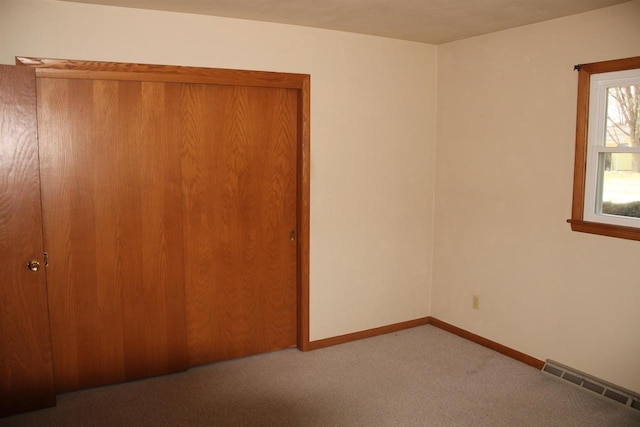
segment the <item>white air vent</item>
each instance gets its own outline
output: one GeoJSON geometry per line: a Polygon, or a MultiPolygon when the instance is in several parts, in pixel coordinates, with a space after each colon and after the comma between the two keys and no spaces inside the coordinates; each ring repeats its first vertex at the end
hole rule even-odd
{"type": "Polygon", "coordinates": [[[640,395],[620,387],[599,379],[556,362],[547,359],[545,364],[542,369],[543,373],[560,378],[581,388],[597,394],[635,410],[640,411],[640,395]]]}

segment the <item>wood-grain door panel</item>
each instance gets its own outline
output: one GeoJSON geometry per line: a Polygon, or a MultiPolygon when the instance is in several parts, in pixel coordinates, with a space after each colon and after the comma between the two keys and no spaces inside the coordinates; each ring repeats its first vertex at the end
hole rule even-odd
{"type": "Polygon", "coordinates": [[[164,83],[38,78],[38,108],[45,244],[51,257],[48,270],[49,298],[56,389],[60,392],[134,379],[185,369],[187,365],[184,294],[181,175],[179,158],[180,149],[174,136],[177,99],[164,83]]]}
{"type": "Polygon", "coordinates": [[[0,65],[0,417],[54,405],[55,401],[47,302],[41,211],[36,112],[36,84],[35,71],[24,68],[0,65]],[[27,269],[27,263],[30,259],[40,261],[40,269],[34,272],[27,269]]]}
{"type": "Polygon", "coordinates": [[[291,89],[253,88],[240,86],[184,85],[182,91],[181,118],[182,167],[183,179],[186,294],[189,356],[191,365],[195,365],[295,346],[297,337],[296,237],[297,111],[297,91],[291,89]]]}
{"type": "Polygon", "coordinates": [[[50,251],[49,294],[56,388],[62,392],[176,371],[194,365],[290,347],[297,345],[297,200],[299,97],[296,89],[203,84],[39,77],[38,82],[39,124],[41,131],[41,167],[46,248],[50,251]]]}

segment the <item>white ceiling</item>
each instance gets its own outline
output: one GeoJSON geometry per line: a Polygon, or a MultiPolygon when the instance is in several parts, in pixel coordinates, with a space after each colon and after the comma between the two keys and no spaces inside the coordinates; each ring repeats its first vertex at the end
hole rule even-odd
{"type": "Polygon", "coordinates": [[[298,25],[367,34],[435,44],[443,43],[583,12],[625,2],[630,0],[63,0],[76,2],[191,13],[298,25]]]}

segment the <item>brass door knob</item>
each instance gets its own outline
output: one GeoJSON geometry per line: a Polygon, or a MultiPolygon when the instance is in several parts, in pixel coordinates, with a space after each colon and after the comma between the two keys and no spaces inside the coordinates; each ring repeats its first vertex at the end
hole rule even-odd
{"type": "Polygon", "coordinates": [[[40,262],[36,260],[32,260],[27,263],[27,266],[30,271],[36,272],[38,271],[40,266],[40,262]]]}

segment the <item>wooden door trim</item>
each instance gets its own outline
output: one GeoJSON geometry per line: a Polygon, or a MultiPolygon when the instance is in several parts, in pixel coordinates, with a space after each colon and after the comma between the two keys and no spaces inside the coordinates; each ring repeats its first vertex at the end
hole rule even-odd
{"type": "Polygon", "coordinates": [[[298,93],[298,144],[297,148],[298,168],[296,180],[297,190],[297,299],[297,347],[303,351],[310,350],[309,331],[309,269],[310,213],[310,75],[304,74],[193,67],[94,61],[23,57],[15,57],[16,65],[34,67],[38,78],[95,79],[207,84],[296,89],[298,93]]]}
{"type": "Polygon", "coordinates": [[[309,324],[309,301],[310,229],[310,75],[304,75],[298,97],[299,101],[298,114],[299,126],[298,139],[298,163],[297,184],[298,188],[297,203],[297,232],[298,236],[297,240],[298,260],[297,266],[298,296],[298,335],[297,344],[299,349],[303,351],[310,351],[309,324]]]}
{"type": "Polygon", "coordinates": [[[300,74],[273,72],[178,66],[92,61],[21,57],[16,57],[16,65],[35,67],[37,77],[49,77],[56,78],[148,81],[184,83],[234,85],[260,87],[302,89],[306,75],[300,74]]]}

